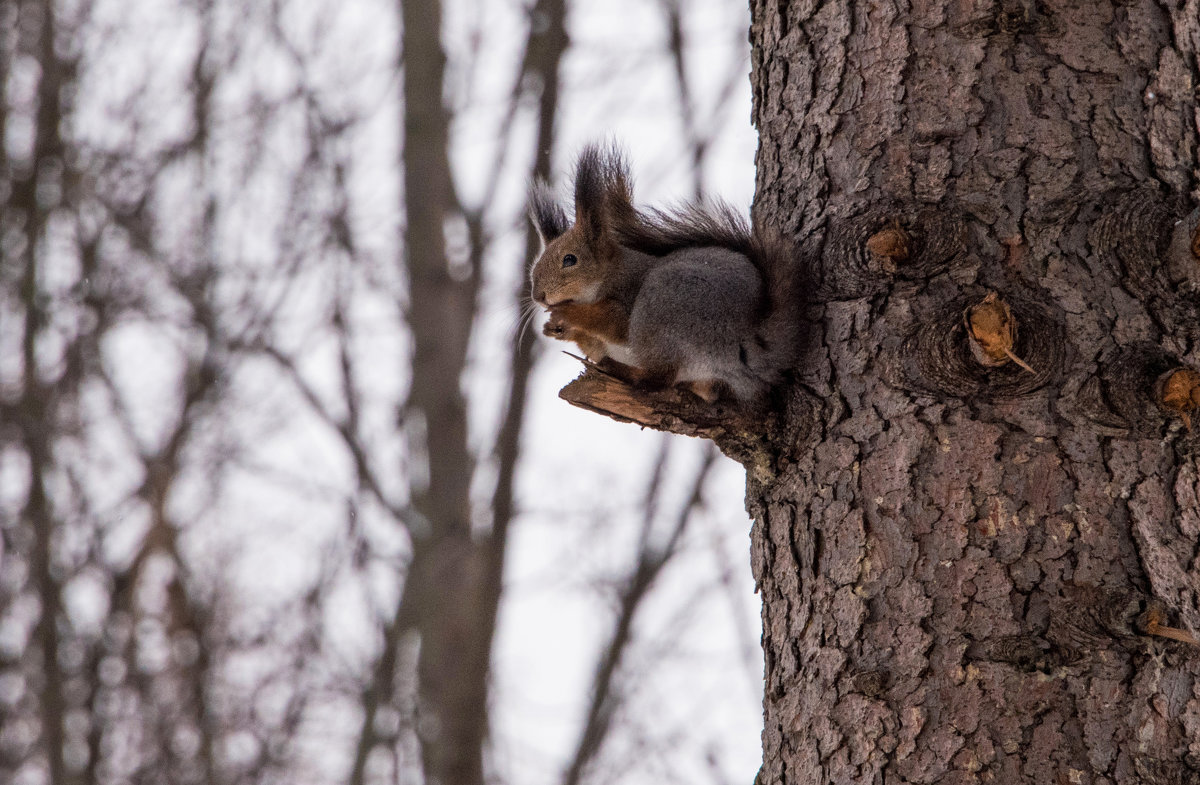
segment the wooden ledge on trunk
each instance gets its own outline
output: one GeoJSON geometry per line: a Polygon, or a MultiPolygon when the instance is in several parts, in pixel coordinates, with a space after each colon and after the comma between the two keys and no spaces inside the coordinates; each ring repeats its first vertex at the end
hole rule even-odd
{"type": "Polygon", "coordinates": [[[750,477],[763,481],[775,474],[780,456],[793,461],[806,444],[820,406],[812,395],[798,388],[791,388],[786,401],[777,400],[760,408],[747,408],[727,400],[707,403],[694,394],[673,388],[648,388],[633,384],[578,356],[585,368],[580,376],[560,390],[559,397],[570,404],[611,418],[620,422],[633,423],[645,428],[712,440],[725,455],[744,466],[750,477]],[[784,457],[778,454],[775,445],[791,445],[784,457]]]}
{"type": "Polygon", "coordinates": [[[649,428],[719,441],[732,430],[742,430],[747,415],[733,405],[723,402],[708,404],[693,394],[674,389],[643,389],[605,372],[587,362],[584,372],[560,391],[559,397],[571,404],[622,422],[634,423],[649,428]]]}

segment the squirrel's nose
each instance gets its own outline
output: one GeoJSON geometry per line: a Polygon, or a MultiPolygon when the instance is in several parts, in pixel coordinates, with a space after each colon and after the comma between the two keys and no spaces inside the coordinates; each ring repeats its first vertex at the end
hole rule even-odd
{"type": "Polygon", "coordinates": [[[534,298],[536,302],[540,303],[544,303],[546,295],[544,290],[539,290],[534,293],[534,298]]]}

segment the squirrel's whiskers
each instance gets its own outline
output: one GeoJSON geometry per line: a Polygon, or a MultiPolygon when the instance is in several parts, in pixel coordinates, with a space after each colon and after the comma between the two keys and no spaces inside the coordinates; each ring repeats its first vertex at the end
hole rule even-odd
{"type": "Polygon", "coordinates": [[[510,321],[506,336],[509,341],[520,342],[538,314],[538,305],[530,299],[523,299],[518,308],[515,317],[510,321]]]}
{"type": "Polygon", "coordinates": [[[538,305],[531,299],[523,301],[521,308],[521,312],[518,323],[518,330],[516,331],[515,340],[519,342],[523,340],[525,334],[530,328],[538,314],[538,305]]]}

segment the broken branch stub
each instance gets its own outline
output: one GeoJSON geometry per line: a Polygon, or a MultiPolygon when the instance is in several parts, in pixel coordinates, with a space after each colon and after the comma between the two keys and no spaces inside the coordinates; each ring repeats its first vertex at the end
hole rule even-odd
{"type": "Polygon", "coordinates": [[[1035,370],[1014,353],[1018,326],[1007,303],[1000,299],[996,292],[991,292],[980,302],[964,310],[963,319],[972,355],[977,362],[986,367],[997,367],[1012,362],[1030,373],[1036,374],[1035,370]]]}
{"type": "Polygon", "coordinates": [[[1181,419],[1189,432],[1191,429],[1191,413],[1200,408],[1200,373],[1190,368],[1176,368],[1162,375],[1156,383],[1156,397],[1161,406],[1181,419]]]}
{"type": "Polygon", "coordinates": [[[900,264],[908,260],[911,254],[911,237],[902,227],[898,220],[893,220],[890,225],[870,236],[866,242],[866,248],[879,262],[880,266],[888,273],[895,273],[900,264]]]}
{"type": "Polygon", "coordinates": [[[583,374],[560,390],[559,397],[572,405],[600,414],[621,422],[635,423],[643,427],[698,437],[715,439],[724,434],[729,423],[737,419],[739,413],[736,409],[723,405],[706,403],[694,395],[671,388],[659,389],[643,389],[606,371],[599,366],[585,362],[586,368],[583,374]]]}
{"type": "Polygon", "coordinates": [[[1135,626],[1142,632],[1148,635],[1162,637],[1194,645],[1200,645],[1199,641],[1188,631],[1181,629],[1164,625],[1165,612],[1159,603],[1153,602],[1137,620],[1135,626]]]}

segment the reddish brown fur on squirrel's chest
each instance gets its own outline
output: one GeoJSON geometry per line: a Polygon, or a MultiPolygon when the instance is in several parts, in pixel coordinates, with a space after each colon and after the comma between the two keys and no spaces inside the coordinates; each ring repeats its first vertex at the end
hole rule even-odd
{"type": "Polygon", "coordinates": [[[612,300],[602,300],[591,304],[568,303],[551,308],[552,315],[573,328],[611,343],[625,343],[628,336],[629,314],[621,305],[612,300]]]}

